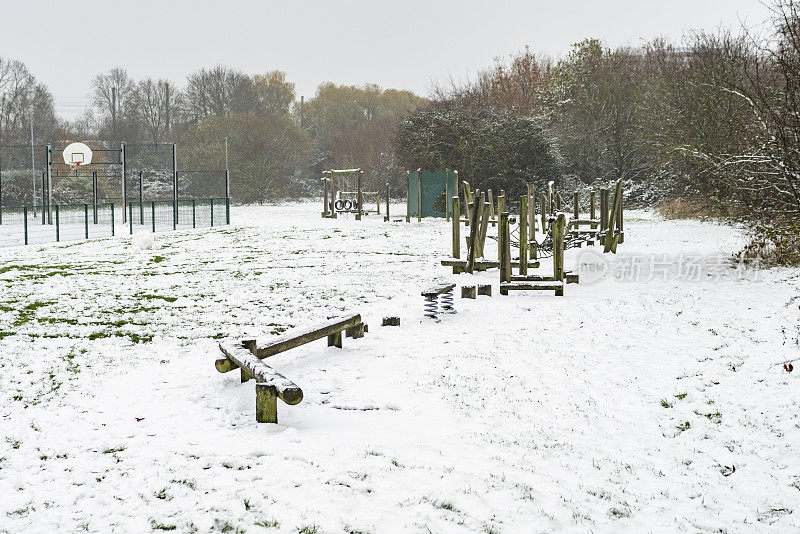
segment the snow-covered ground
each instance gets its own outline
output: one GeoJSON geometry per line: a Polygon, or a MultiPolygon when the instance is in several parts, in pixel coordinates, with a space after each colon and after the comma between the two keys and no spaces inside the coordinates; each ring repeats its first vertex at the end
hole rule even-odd
{"type": "Polygon", "coordinates": [[[646,212],[627,212],[625,241],[616,256],[569,249],[566,266],[582,263],[582,284],[566,286],[564,298],[549,293],[498,295],[498,272],[454,276],[438,262],[450,249],[450,226],[443,220],[403,223],[320,219],[318,203],[232,208],[232,227],[157,234],[152,249],[126,235],[83,243],[4,248],[0,257],[0,532],[139,532],[165,530],[184,532],[495,532],[800,531],[800,376],[772,363],[796,357],[800,270],[736,271],[718,260],[740,249],[744,239],[734,227],[706,223],[661,220],[646,212]],[[344,312],[360,312],[371,329],[362,340],[344,339],[344,349],[328,348],[324,339],[270,358],[269,363],[304,388],[304,401],[293,407],[279,402],[279,426],[254,422],[254,383],[240,384],[238,373],[219,374],[214,367],[221,338],[275,334],[344,312]],[[423,318],[420,289],[448,280],[463,284],[492,283],[494,296],[455,300],[458,313],[436,322],[423,318]],[[384,315],[399,315],[401,327],[380,327],[384,315]]]}

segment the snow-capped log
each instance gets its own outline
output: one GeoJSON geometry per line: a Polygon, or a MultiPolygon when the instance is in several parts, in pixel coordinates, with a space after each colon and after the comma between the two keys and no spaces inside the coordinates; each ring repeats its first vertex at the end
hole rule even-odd
{"type": "Polygon", "coordinates": [[[232,362],[242,369],[247,378],[254,378],[258,386],[265,386],[274,388],[275,394],[287,404],[292,405],[300,403],[303,397],[301,388],[266,364],[257,357],[241,342],[221,342],[220,348],[232,362]]]}
{"type": "MultiPolygon", "coordinates": [[[[346,330],[348,336],[355,338],[362,337],[366,327],[362,322],[360,314],[336,317],[307,328],[291,330],[276,338],[268,338],[255,341],[255,348],[253,352],[259,360],[328,336],[329,346],[335,345],[341,349],[341,332],[346,330]]],[[[230,357],[218,359],[214,364],[219,372],[226,372],[234,370],[237,366],[230,357]]],[[[221,350],[227,355],[223,346],[229,346],[230,342],[220,343],[221,350]]],[[[241,342],[233,342],[234,346],[243,346],[241,342]]]]}

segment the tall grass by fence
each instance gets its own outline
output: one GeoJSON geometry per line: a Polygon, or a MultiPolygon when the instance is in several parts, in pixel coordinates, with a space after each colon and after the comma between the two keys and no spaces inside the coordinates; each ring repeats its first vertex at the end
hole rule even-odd
{"type": "Polygon", "coordinates": [[[127,225],[118,226],[122,220],[120,208],[113,203],[91,204],[55,204],[45,208],[30,206],[0,207],[0,247],[80,240],[114,236],[118,232],[127,230],[130,234],[141,230],[155,232],[226,225],[230,223],[230,204],[227,198],[168,201],[130,202],[127,207],[129,217],[127,225]]]}

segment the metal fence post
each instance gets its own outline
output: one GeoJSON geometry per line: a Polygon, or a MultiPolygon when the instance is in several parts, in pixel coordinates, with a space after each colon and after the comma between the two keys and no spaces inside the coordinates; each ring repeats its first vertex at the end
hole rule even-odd
{"type": "MultiPolygon", "coordinates": [[[[111,235],[114,236],[115,234],[115,208],[114,203],[110,203],[111,217],[111,235]]],[[[123,206],[123,213],[124,211],[124,204],[123,206]]]]}
{"type": "Polygon", "coordinates": [[[225,202],[226,200],[226,225],[230,225],[230,198],[226,196],[225,202]]]}
{"type": "Polygon", "coordinates": [[[95,225],[98,223],[98,210],[97,206],[98,202],[98,186],[97,171],[93,171],[92,175],[93,183],[92,182],[93,190],[93,211],[94,217],[93,221],[95,225]]]}
{"type": "Polygon", "coordinates": [[[152,229],[155,234],[156,231],[156,224],[155,205],[155,201],[153,201],[152,203],[151,201],[152,221],[152,229]]]}
{"type": "Polygon", "coordinates": [[[133,202],[129,202],[129,221],[130,233],[132,236],[133,232],[133,202]]]}
{"type": "Polygon", "coordinates": [[[85,238],[89,240],[89,215],[88,204],[84,204],[85,220],[85,238]]]}
{"type": "Polygon", "coordinates": [[[192,198],[192,220],[193,228],[196,228],[196,200],[192,198]]]}
{"type": "Polygon", "coordinates": [[[175,230],[177,226],[177,220],[178,216],[177,213],[178,207],[177,200],[173,200],[173,230],[175,230]]]}
{"type": "Polygon", "coordinates": [[[213,227],[214,225],[214,200],[212,197],[210,200],[210,226],[213,227]]]}
{"type": "Polygon", "coordinates": [[[59,205],[55,204],[55,215],[56,237],[56,241],[59,242],[60,240],[60,228],[59,209],[59,205]]]}
{"type": "Polygon", "coordinates": [[[143,171],[139,171],[139,199],[140,223],[143,227],[144,222],[143,215],[143,171]]]}
{"type": "Polygon", "coordinates": [[[27,245],[29,240],[28,237],[28,222],[27,211],[27,207],[23,207],[24,223],[24,244],[27,245]]]}

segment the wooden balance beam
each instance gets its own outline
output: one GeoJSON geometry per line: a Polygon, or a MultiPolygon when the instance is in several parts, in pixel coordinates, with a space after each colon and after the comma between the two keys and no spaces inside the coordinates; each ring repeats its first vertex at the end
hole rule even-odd
{"type": "Polygon", "coordinates": [[[241,368],[241,381],[245,382],[253,378],[256,380],[256,422],[277,423],[277,410],[276,397],[291,405],[301,402],[303,397],[302,390],[294,383],[260,360],[306,344],[324,337],[328,337],[328,346],[342,347],[342,332],[353,339],[363,337],[368,328],[362,321],[358,314],[331,319],[308,328],[292,330],[276,338],[241,340],[229,340],[220,342],[219,347],[225,357],[216,360],[215,367],[221,373],[229,372],[237,368],[241,368]]]}

